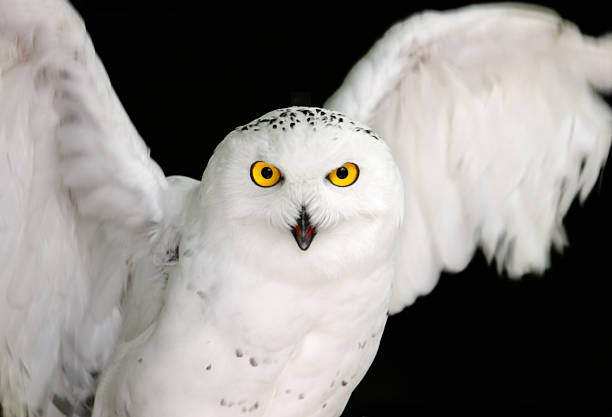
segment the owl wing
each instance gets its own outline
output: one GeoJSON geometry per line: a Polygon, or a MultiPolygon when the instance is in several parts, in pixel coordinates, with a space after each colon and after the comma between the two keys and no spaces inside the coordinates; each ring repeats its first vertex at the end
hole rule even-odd
{"type": "Polygon", "coordinates": [[[519,5],[474,6],[443,13],[427,12],[410,18],[393,26],[352,69],[341,87],[326,103],[326,107],[341,111],[375,129],[389,144],[402,174],[405,192],[405,213],[398,249],[391,311],[396,312],[433,288],[442,270],[458,271],[466,267],[477,247],[511,276],[543,271],[548,266],[551,244],[560,249],[565,243],[562,219],[576,195],[583,201],[596,181],[608,154],[612,133],[612,113],[596,92],[612,89],[612,37],[596,39],[581,35],[577,28],[549,10],[519,5]]]}
{"type": "Polygon", "coordinates": [[[0,195],[0,265],[0,399],[6,416],[49,416],[78,414],[77,406],[91,393],[94,374],[100,371],[113,349],[122,323],[120,305],[128,280],[136,262],[158,248],[168,226],[164,197],[168,184],[161,170],[151,159],[147,149],[118,100],[80,18],[68,3],[61,0],[1,0],[0,5],[0,177],[2,184],[0,195]]]}

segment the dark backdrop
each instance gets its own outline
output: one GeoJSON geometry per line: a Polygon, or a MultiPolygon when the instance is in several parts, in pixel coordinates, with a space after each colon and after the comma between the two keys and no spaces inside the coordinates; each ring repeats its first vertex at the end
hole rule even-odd
{"type": "MultiPolygon", "coordinates": [[[[575,203],[565,221],[571,246],[561,255],[553,255],[551,269],[543,276],[529,276],[518,282],[497,275],[479,253],[464,273],[443,276],[434,291],[400,314],[390,318],[375,363],[353,395],[343,416],[430,415],[449,405],[456,411],[491,415],[568,412],[578,415],[602,415],[612,412],[612,285],[607,261],[610,257],[612,176],[609,171],[582,207],[575,203]]],[[[167,175],[178,174],[199,178],[215,145],[235,126],[245,123],[270,110],[295,103],[320,105],[340,84],[347,71],[391,24],[423,8],[445,9],[466,4],[459,2],[412,2],[402,6],[379,3],[341,7],[322,2],[298,3],[293,7],[240,7],[230,4],[194,10],[194,2],[173,2],[165,7],[89,2],[76,2],[118,94],[137,128],[151,149],[151,154],[167,175]]],[[[587,3],[548,4],[576,23],[587,33],[595,35],[612,30],[611,15],[587,3]]]]}

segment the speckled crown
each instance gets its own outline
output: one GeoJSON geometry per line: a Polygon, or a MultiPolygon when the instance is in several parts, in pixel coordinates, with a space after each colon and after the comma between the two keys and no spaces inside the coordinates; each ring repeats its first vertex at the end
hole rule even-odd
{"type": "Polygon", "coordinates": [[[245,125],[236,128],[237,131],[259,131],[263,128],[268,129],[279,129],[283,131],[296,128],[298,125],[303,126],[310,126],[316,131],[317,128],[335,127],[358,132],[362,132],[370,136],[376,140],[381,140],[376,133],[370,129],[353,121],[342,113],[325,109],[313,107],[291,107],[272,111],[257,119],[245,125]]]}

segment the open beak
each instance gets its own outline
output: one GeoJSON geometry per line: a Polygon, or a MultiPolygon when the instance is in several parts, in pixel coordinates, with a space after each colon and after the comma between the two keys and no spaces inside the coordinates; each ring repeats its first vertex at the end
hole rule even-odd
{"type": "Polygon", "coordinates": [[[307,212],[305,207],[302,207],[299,216],[296,220],[296,224],[291,230],[294,237],[300,249],[304,251],[308,249],[316,233],[315,227],[311,225],[309,216],[307,212]]]}

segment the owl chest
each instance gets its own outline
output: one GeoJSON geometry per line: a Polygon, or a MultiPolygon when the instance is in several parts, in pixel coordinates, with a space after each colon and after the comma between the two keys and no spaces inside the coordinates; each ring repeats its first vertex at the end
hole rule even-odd
{"type": "MultiPolygon", "coordinates": [[[[167,311],[173,324],[179,320],[190,325],[174,337],[182,339],[182,343],[169,346],[163,358],[184,374],[189,383],[181,387],[168,385],[166,394],[174,390],[184,404],[193,403],[193,410],[208,410],[215,415],[229,415],[242,406],[253,415],[289,417],[293,416],[336,415],[335,410],[341,409],[373,360],[385,324],[390,284],[390,279],[382,269],[377,276],[353,277],[356,281],[336,281],[316,288],[246,276],[230,279],[212,289],[185,282],[183,286],[182,304],[173,303],[174,309],[167,311]]],[[[163,340],[172,340],[164,334],[163,340]]]]}
{"type": "Polygon", "coordinates": [[[245,278],[239,288],[228,288],[228,299],[236,299],[235,303],[223,302],[223,308],[227,308],[227,313],[219,323],[222,328],[229,329],[245,344],[260,346],[273,352],[294,347],[310,334],[314,333],[327,334],[333,339],[342,338],[344,334],[347,338],[357,337],[371,322],[377,322],[381,316],[386,316],[390,287],[390,275],[385,271],[378,271],[376,275],[357,277],[353,276],[314,285],[300,285],[275,279],[245,278]]]}
{"type": "Polygon", "coordinates": [[[252,265],[242,265],[235,263],[228,267],[227,263],[213,265],[206,261],[207,257],[185,265],[176,277],[168,305],[174,306],[176,319],[183,321],[179,317],[192,316],[189,322],[199,326],[218,328],[228,338],[247,345],[256,345],[272,351],[279,351],[295,345],[309,332],[315,330],[342,334],[362,328],[366,323],[386,315],[392,280],[392,263],[383,263],[377,268],[364,272],[356,270],[349,273],[333,277],[317,276],[321,272],[302,270],[300,275],[291,269],[283,273],[269,272],[252,265]]]}

